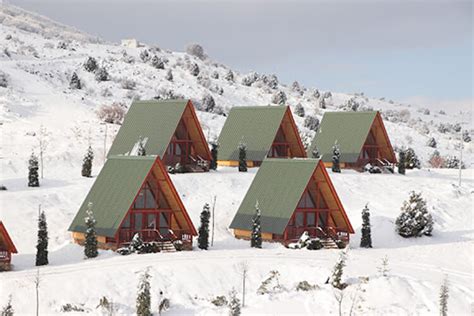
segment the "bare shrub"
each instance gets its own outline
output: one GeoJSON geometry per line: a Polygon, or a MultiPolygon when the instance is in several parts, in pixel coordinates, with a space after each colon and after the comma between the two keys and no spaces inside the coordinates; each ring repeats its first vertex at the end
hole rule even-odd
{"type": "Polygon", "coordinates": [[[104,105],[98,110],[97,114],[100,120],[107,123],[117,124],[121,124],[125,115],[125,111],[126,107],[123,103],[115,102],[110,105],[104,105]]]}
{"type": "Polygon", "coordinates": [[[198,44],[194,43],[190,44],[186,47],[186,52],[190,55],[194,56],[202,60],[206,59],[207,56],[206,55],[202,46],[198,44]]]}

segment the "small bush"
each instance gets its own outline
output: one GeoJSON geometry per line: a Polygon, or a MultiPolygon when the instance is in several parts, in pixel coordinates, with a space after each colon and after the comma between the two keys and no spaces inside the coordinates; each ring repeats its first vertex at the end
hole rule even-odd
{"type": "Polygon", "coordinates": [[[250,86],[258,80],[259,78],[258,74],[255,72],[253,72],[249,74],[242,78],[242,82],[241,80],[242,85],[246,86],[250,86]]]}
{"type": "Polygon", "coordinates": [[[285,105],[287,100],[287,96],[286,95],[283,91],[279,90],[280,91],[275,92],[272,97],[271,102],[275,104],[281,105],[285,105]]]}
{"type": "Polygon", "coordinates": [[[235,78],[234,80],[234,75],[232,71],[233,70],[229,70],[226,74],[224,78],[226,80],[230,82],[234,82],[235,78]]]}
{"type": "Polygon", "coordinates": [[[104,68],[106,67],[101,67],[97,69],[95,73],[95,77],[96,81],[100,82],[104,81],[108,81],[109,80],[109,76],[108,71],[104,68]]]}
{"type": "Polygon", "coordinates": [[[428,161],[431,167],[436,168],[443,168],[445,164],[445,159],[439,155],[441,154],[436,150],[435,150],[428,161]]]}
{"type": "Polygon", "coordinates": [[[130,90],[134,90],[136,87],[136,83],[135,81],[131,79],[124,78],[120,81],[122,89],[130,90]]]}
{"type": "Polygon", "coordinates": [[[159,57],[155,55],[151,60],[151,64],[154,68],[159,69],[163,69],[165,68],[165,64],[163,60],[159,57]]]}
{"type": "Polygon", "coordinates": [[[435,148],[437,147],[437,143],[435,138],[434,137],[430,137],[427,143],[427,145],[430,147],[435,148]]]}
{"type": "Polygon", "coordinates": [[[110,105],[103,105],[99,110],[97,114],[100,120],[107,123],[117,124],[121,124],[125,115],[126,110],[124,105],[120,103],[114,103],[110,105]]]}
{"type": "Polygon", "coordinates": [[[202,46],[198,44],[192,43],[194,44],[189,44],[186,48],[186,53],[187,53],[200,59],[203,60],[207,57],[202,46]]]}
{"type": "Polygon", "coordinates": [[[316,285],[312,285],[307,281],[302,281],[297,284],[296,289],[298,291],[309,291],[314,290],[318,287],[316,285]]]}
{"type": "Polygon", "coordinates": [[[189,69],[189,70],[191,74],[192,75],[197,77],[199,75],[200,71],[200,69],[197,63],[192,63],[189,69]]]}
{"type": "Polygon", "coordinates": [[[213,71],[211,74],[211,78],[215,79],[219,79],[219,73],[217,71],[213,71]]]}
{"type": "Polygon", "coordinates": [[[407,201],[404,201],[400,214],[395,221],[396,229],[399,235],[406,238],[411,237],[431,236],[433,228],[433,219],[427,208],[426,201],[421,197],[421,193],[417,193],[412,191],[407,201]]]}
{"type": "Polygon", "coordinates": [[[151,56],[149,53],[150,52],[146,49],[145,49],[141,51],[139,55],[140,59],[145,63],[146,63],[150,60],[151,56]]]}
{"type": "Polygon", "coordinates": [[[98,67],[98,65],[96,59],[92,57],[88,57],[88,58],[84,64],[84,69],[89,72],[95,72],[98,67]]]}
{"type": "Polygon", "coordinates": [[[4,87],[4,88],[8,87],[9,81],[9,75],[1,71],[0,72],[0,87],[4,87]]]}
{"type": "Polygon", "coordinates": [[[319,239],[311,239],[308,244],[307,247],[308,250],[318,250],[323,248],[323,245],[319,239]]]}
{"type": "Polygon", "coordinates": [[[309,129],[315,131],[319,128],[319,123],[320,125],[319,119],[313,116],[309,115],[305,118],[304,122],[304,126],[309,129]]]}
{"type": "Polygon", "coordinates": [[[85,312],[85,309],[83,307],[68,303],[61,306],[61,312],[85,312]]]}
{"type": "Polygon", "coordinates": [[[213,112],[214,109],[216,105],[215,102],[214,98],[209,94],[207,94],[203,96],[201,104],[202,108],[203,111],[208,112],[213,112]]]}
{"type": "Polygon", "coordinates": [[[298,103],[295,107],[295,111],[294,111],[297,116],[303,117],[305,116],[305,112],[304,107],[300,104],[302,103],[298,103]]]}
{"type": "Polygon", "coordinates": [[[4,185],[0,185],[0,191],[6,191],[7,189],[8,188],[4,185]]]}
{"type": "Polygon", "coordinates": [[[228,301],[226,297],[224,296],[217,296],[210,302],[214,305],[218,307],[226,306],[228,303],[228,301]]]}

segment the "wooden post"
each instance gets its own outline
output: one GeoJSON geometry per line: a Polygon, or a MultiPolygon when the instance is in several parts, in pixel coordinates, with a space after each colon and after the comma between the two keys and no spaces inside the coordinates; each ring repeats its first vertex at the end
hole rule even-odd
{"type": "Polygon", "coordinates": [[[213,245],[214,240],[215,222],[215,209],[216,201],[216,197],[215,195],[213,200],[212,215],[212,225],[211,242],[211,248],[213,245]]]}

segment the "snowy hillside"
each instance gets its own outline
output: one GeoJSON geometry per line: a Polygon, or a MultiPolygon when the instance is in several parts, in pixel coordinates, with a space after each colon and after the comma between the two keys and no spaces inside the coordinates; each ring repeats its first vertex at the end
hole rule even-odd
{"type": "Polygon", "coordinates": [[[41,269],[41,311],[45,314],[59,314],[62,306],[68,303],[83,307],[86,313],[98,314],[96,307],[100,298],[105,295],[115,301],[118,314],[133,314],[138,274],[148,266],[152,275],[153,309],[157,310],[157,299],[160,289],[171,299],[171,308],[165,315],[226,314],[226,308],[213,306],[209,301],[219,295],[227,295],[233,286],[240,292],[240,263],[247,262],[249,266],[248,295],[243,314],[337,314],[337,303],[331,285],[324,284],[340,252],[333,250],[290,250],[276,244],[265,244],[263,250],[250,250],[247,242],[235,240],[227,228],[257,170],[243,174],[227,167],[205,174],[172,175],[172,178],[195,225],[199,224],[199,214],[204,203],[217,196],[215,246],[210,250],[163,254],[119,256],[111,252],[102,252],[97,259],[84,261],[81,247],[72,244],[67,228],[94,180],[80,177],[80,166],[89,142],[95,151],[93,174],[97,175],[104,162],[104,156],[119,128],[118,124],[106,124],[96,115],[102,106],[116,104],[126,107],[135,99],[165,98],[175,96],[191,98],[199,110],[198,114],[208,140],[217,137],[231,106],[271,104],[284,94],[293,111],[298,103],[304,107],[305,117],[294,116],[306,144],[314,134],[304,123],[309,115],[321,119],[323,112],[349,107],[381,110],[393,145],[397,147],[413,147],[420,158],[424,169],[409,171],[405,175],[374,175],[345,171],[341,174],[330,174],[356,232],[351,241],[344,278],[350,284],[342,307],[346,316],[357,296],[354,313],[358,315],[430,315],[438,313],[438,291],[445,274],[450,282],[449,312],[458,315],[470,315],[474,298],[472,267],[473,253],[472,195],[474,191],[474,177],[472,173],[472,142],[464,142],[463,160],[468,169],[463,171],[463,186],[457,187],[457,169],[429,169],[428,160],[435,149],[443,156],[459,156],[460,128],[471,130],[471,114],[445,108],[445,114],[387,100],[374,99],[362,94],[330,93],[299,85],[281,83],[272,75],[242,74],[206,57],[152,47],[127,48],[105,42],[45,18],[11,6],[0,5],[0,92],[1,168],[0,183],[9,190],[1,191],[0,219],[4,221],[20,253],[13,258],[14,272],[0,273],[0,307],[5,305],[10,294],[16,313],[32,314],[35,308],[30,299],[34,293],[36,222],[38,204],[47,212],[50,237],[50,265],[41,269]],[[410,190],[422,191],[436,222],[433,237],[405,240],[394,232],[394,221],[410,190]],[[39,188],[27,188],[27,160],[33,149],[37,154],[40,139],[47,144],[44,153],[44,177],[39,188]],[[360,212],[367,201],[372,215],[374,249],[360,249],[360,212]],[[256,290],[271,270],[279,270],[284,291],[267,295],[257,295],[256,290]],[[109,80],[99,82],[82,64],[91,56],[108,72],[109,80]],[[317,289],[307,292],[295,291],[295,284],[304,280],[317,285],[317,289]],[[389,256],[389,277],[381,276],[377,269],[383,256],[389,256]],[[81,82],[81,89],[70,89],[70,80],[74,72],[81,82]],[[431,137],[436,138],[436,148],[427,145],[431,137]],[[209,95],[215,102],[214,108],[209,111],[209,95]]]}

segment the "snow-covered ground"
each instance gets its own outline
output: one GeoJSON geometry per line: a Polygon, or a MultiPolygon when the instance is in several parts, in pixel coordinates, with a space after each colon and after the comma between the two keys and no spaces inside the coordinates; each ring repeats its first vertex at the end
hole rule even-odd
{"type": "MultiPolygon", "coordinates": [[[[100,297],[107,296],[116,303],[118,314],[133,314],[138,274],[149,266],[152,277],[153,306],[156,312],[159,290],[171,299],[171,309],[165,315],[202,314],[223,314],[228,312],[211,304],[209,299],[226,294],[234,287],[240,292],[240,266],[244,261],[249,265],[248,291],[243,315],[260,314],[338,314],[337,302],[332,287],[324,284],[339,254],[336,250],[307,251],[286,249],[278,244],[265,244],[262,250],[250,249],[247,242],[235,240],[228,227],[257,170],[245,174],[226,167],[206,174],[171,175],[195,226],[199,226],[199,214],[204,204],[217,195],[215,243],[211,250],[163,254],[119,256],[111,252],[102,252],[96,260],[83,260],[82,248],[72,244],[67,228],[94,180],[80,177],[80,164],[90,142],[95,152],[94,175],[98,174],[104,160],[104,147],[108,149],[119,126],[112,124],[101,124],[95,113],[101,105],[122,102],[128,105],[133,98],[147,99],[162,94],[164,89],[200,101],[204,94],[210,93],[225,113],[231,106],[269,104],[275,90],[255,84],[249,87],[241,84],[244,75],[234,71],[235,83],[223,79],[229,68],[208,59],[202,60],[184,53],[155,50],[154,54],[168,61],[162,71],[140,60],[139,55],[144,48],[126,48],[106,43],[11,6],[0,5],[0,71],[8,75],[8,86],[0,89],[0,183],[9,190],[0,192],[0,214],[20,253],[13,258],[14,271],[0,274],[0,306],[5,305],[10,294],[17,314],[32,314],[34,310],[34,263],[37,212],[39,203],[47,214],[50,240],[50,265],[41,269],[41,314],[57,314],[64,304],[84,305],[86,311],[94,314],[100,297]],[[45,129],[43,139],[48,141],[44,156],[44,177],[39,188],[27,188],[27,160],[32,150],[38,151],[41,124],[45,129]],[[285,290],[269,295],[257,295],[256,290],[272,270],[278,270],[285,290]],[[81,66],[88,56],[94,56],[109,72],[112,80],[99,83],[81,66]],[[69,77],[76,71],[84,87],[81,91],[69,89],[69,77]],[[309,292],[295,291],[295,284],[304,280],[319,287],[309,292]],[[203,80],[190,75],[187,64],[198,63],[203,80]],[[121,88],[124,77],[137,83],[133,90],[121,88]],[[168,69],[172,69],[174,79],[171,83],[164,78],[168,69]],[[216,84],[225,91],[222,95],[214,92],[216,84]],[[220,74],[218,79],[210,77],[215,70],[220,74]]],[[[473,300],[473,248],[472,195],[474,191],[473,169],[464,170],[462,188],[457,187],[457,169],[427,169],[427,160],[435,149],[425,145],[429,137],[435,137],[441,155],[458,155],[459,134],[452,130],[440,134],[439,123],[462,123],[463,128],[471,129],[471,113],[460,113],[454,109],[446,109],[444,114],[424,111],[417,106],[373,99],[365,96],[333,92],[327,100],[328,110],[335,110],[353,97],[365,108],[397,111],[401,121],[386,121],[387,130],[395,147],[412,146],[420,157],[424,170],[407,171],[407,176],[362,174],[351,171],[330,175],[357,233],[352,236],[344,278],[349,283],[343,303],[344,314],[348,315],[354,300],[354,313],[361,315],[430,315],[438,313],[438,291],[443,278],[447,276],[450,282],[449,312],[455,315],[471,315],[473,300]],[[394,232],[394,221],[410,190],[422,191],[436,222],[433,236],[414,239],[403,239],[394,232]],[[362,208],[368,201],[371,212],[374,249],[358,248],[362,208]],[[377,270],[384,255],[389,259],[389,277],[382,277],[377,270]]],[[[281,83],[276,88],[285,92],[292,107],[301,102],[307,114],[321,117],[325,110],[318,107],[320,99],[312,96],[313,89],[303,88],[302,94],[281,83]]],[[[225,116],[199,111],[198,115],[209,140],[217,136],[225,120],[225,116]]],[[[464,163],[472,167],[472,143],[464,143],[464,163]]],[[[304,126],[304,118],[294,116],[302,134],[311,137],[313,133],[304,126]]]]}

